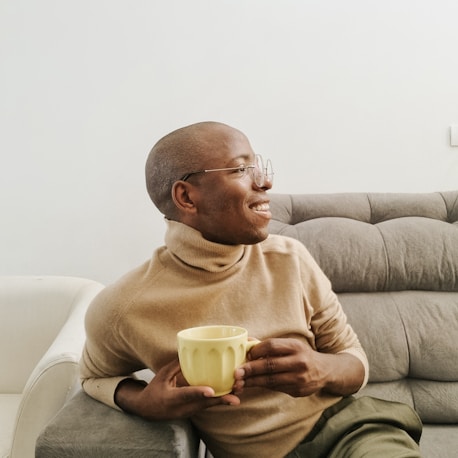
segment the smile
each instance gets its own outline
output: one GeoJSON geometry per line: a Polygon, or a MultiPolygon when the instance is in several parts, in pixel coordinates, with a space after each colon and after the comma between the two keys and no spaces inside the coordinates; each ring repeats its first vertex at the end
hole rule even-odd
{"type": "Polygon", "coordinates": [[[269,211],[270,210],[270,206],[269,203],[260,203],[262,204],[258,204],[251,207],[254,211],[263,212],[269,211]]]}
{"type": "Polygon", "coordinates": [[[253,205],[252,210],[259,212],[265,212],[270,210],[270,205],[267,203],[263,204],[253,205]]]}

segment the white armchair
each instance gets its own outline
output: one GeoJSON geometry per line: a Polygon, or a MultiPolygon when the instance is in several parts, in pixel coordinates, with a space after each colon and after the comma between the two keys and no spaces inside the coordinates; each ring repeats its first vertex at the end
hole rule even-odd
{"type": "Polygon", "coordinates": [[[0,457],[23,458],[34,458],[35,440],[47,422],[52,418],[79,386],[78,364],[85,338],[84,323],[85,312],[90,302],[103,287],[100,283],[83,278],[48,276],[41,277],[23,276],[0,276],[0,457]]]}

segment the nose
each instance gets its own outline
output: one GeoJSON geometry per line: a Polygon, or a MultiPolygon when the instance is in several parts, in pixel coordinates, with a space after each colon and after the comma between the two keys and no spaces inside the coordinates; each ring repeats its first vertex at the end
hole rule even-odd
{"type": "Polygon", "coordinates": [[[259,186],[256,182],[256,180],[252,179],[252,184],[253,188],[257,189],[261,189],[265,191],[271,189],[273,185],[273,183],[271,179],[265,174],[263,174],[263,179],[261,184],[259,186]]]}

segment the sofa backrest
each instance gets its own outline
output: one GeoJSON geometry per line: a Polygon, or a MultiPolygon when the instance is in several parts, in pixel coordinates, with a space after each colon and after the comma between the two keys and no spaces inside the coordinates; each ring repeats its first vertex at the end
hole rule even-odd
{"type": "Polygon", "coordinates": [[[350,322],[357,333],[368,356],[370,367],[368,394],[409,403],[415,407],[425,422],[458,422],[458,190],[440,193],[416,194],[348,193],[336,194],[270,195],[273,216],[269,229],[271,233],[277,233],[298,239],[306,246],[333,284],[350,322]]]}
{"type": "Polygon", "coordinates": [[[269,231],[293,237],[304,243],[333,283],[335,292],[412,290],[458,291],[458,192],[420,194],[365,194],[359,193],[316,195],[271,195],[271,205],[273,216],[269,231]]]}

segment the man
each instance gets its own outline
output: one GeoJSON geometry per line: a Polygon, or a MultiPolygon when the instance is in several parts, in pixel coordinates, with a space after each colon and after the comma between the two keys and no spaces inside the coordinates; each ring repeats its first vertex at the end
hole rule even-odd
{"type": "Polygon", "coordinates": [[[164,137],[153,147],[146,164],[147,189],[155,205],[165,216],[168,225],[164,247],[159,248],[150,260],[105,289],[95,300],[86,315],[87,339],[81,365],[83,388],[91,396],[110,405],[152,421],[190,417],[212,453],[218,457],[243,457],[334,456],[361,456],[367,452],[367,442],[381,456],[419,456],[417,444],[404,429],[418,440],[421,428],[416,414],[406,406],[347,397],[365,385],[368,375],[367,359],[355,334],[349,325],[329,282],[303,245],[295,240],[268,234],[267,227],[271,216],[267,191],[273,186],[270,165],[255,155],[246,136],[239,131],[224,124],[205,122],[179,129],[164,137]],[[236,370],[233,393],[217,398],[210,387],[186,386],[177,358],[176,334],[180,329],[206,324],[232,324],[246,327],[251,335],[261,340],[251,351],[247,362],[236,370]],[[147,367],[157,373],[150,383],[135,379],[131,373],[147,367]]]}

